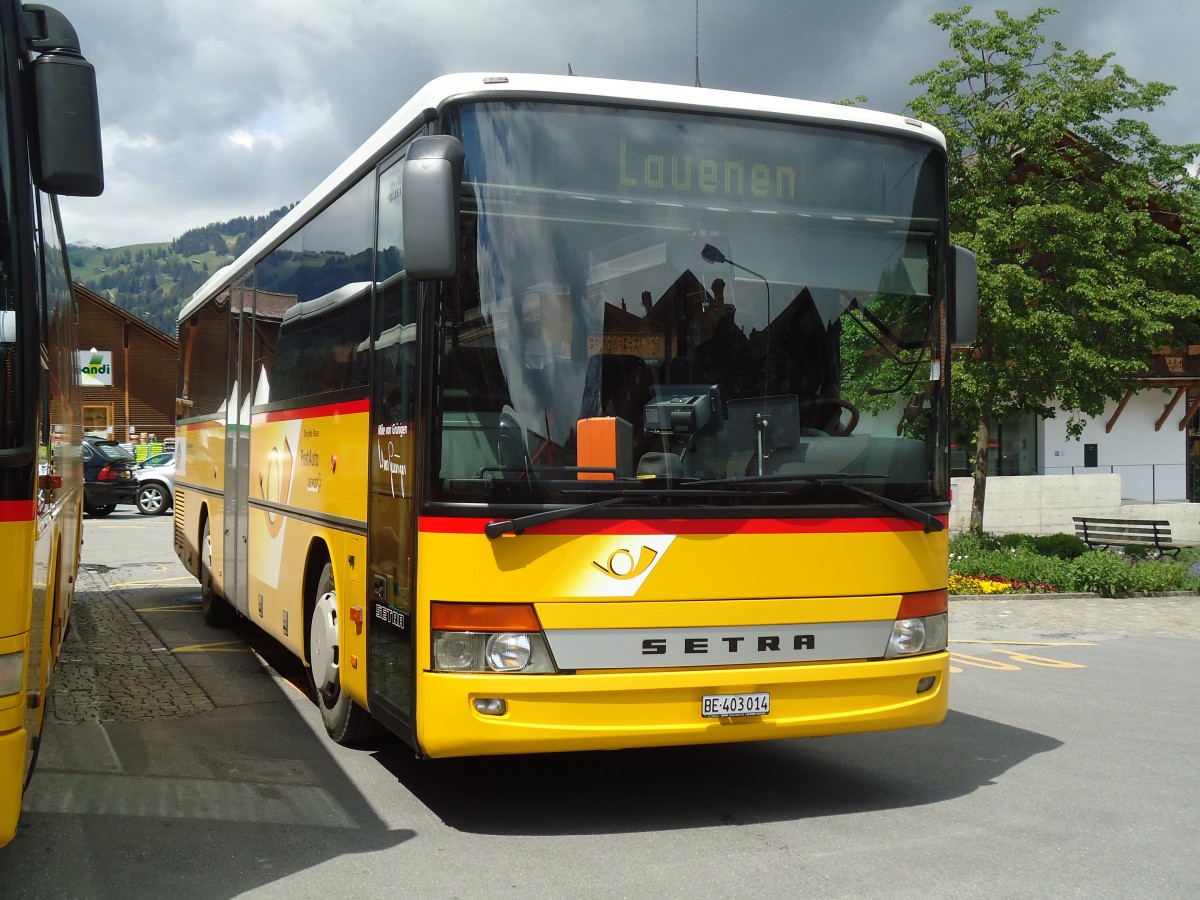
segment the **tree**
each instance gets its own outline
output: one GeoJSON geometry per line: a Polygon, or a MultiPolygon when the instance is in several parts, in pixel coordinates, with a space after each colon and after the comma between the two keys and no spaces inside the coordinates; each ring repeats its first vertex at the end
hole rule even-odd
{"type": "Polygon", "coordinates": [[[989,438],[1002,417],[1020,411],[1053,418],[1056,408],[1069,411],[1068,432],[1079,436],[1084,418],[1101,415],[1107,400],[1122,396],[1158,346],[1185,341],[1200,312],[1200,301],[1193,293],[1200,282],[1197,182],[1186,166],[1200,153],[1200,145],[1172,146],[1159,141],[1145,122],[1126,116],[1133,111],[1148,112],[1161,105],[1175,88],[1158,82],[1140,84],[1106,54],[1094,57],[1053,42],[1048,49],[1039,28],[1056,10],[1041,7],[1023,20],[998,10],[994,24],[971,18],[969,6],[930,19],[947,33],[953,56],[911,81],[925,90],[908,108],[946,133],[950,156],[952,240],[975,251],[978,259],[980,302],[979,337],[971,352],[957,362],[952,390],[955,421],[977,423],[971,529],[982,530],[989,438]]]}

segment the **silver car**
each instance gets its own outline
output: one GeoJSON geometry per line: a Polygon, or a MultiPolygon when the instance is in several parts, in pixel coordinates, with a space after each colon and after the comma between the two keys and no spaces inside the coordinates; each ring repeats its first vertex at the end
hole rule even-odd
{"type": "Polygon", "coordinates": [[[136,499],[136,505],[140,513],[146,515],[161,515],[173,506],[173,481],[175,470],[174,453],[160,453],[146,459],[139,464],[135,473],[139,483],[136,499]]]}

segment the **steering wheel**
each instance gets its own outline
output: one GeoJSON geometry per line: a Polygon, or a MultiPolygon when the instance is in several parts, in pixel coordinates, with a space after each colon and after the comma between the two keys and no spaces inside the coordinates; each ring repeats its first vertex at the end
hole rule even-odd
{"type": "Polygon", "coordinates": [[[816,427],[832,436],[847,437],[853,432],[859,421],[860,414],[857,408],[850,402],[840,397],[823,397],[799,402],[799,409],[802,413],[806,409],[813,410],[828,409],[833,406],[837,408],[837,418],[830,417],[832,423],[828,421],[816,427]],[[843,409],[851,414],[849,421],[843,425],[841,421],[841,413],[843,409]]]}

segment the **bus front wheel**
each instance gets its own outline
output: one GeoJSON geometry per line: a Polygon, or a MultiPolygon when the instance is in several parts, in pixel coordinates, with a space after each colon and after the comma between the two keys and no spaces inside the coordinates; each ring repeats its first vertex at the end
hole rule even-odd
{"type": "Polygon", "coordinates": [[[205,622],[212,627],[224,627],[232,623],[232,610],[226,601],[217,592],[214,585],[212,566],[213,555],[212,542],[208,519],[206,518],[202,526],[199,551],[200,557],[201,610],[205,622]]]}
{"type": "Polygon", "coordinates": [[[338,604],[331,563],[326,563],[316,586],[308,634],[309,676],[326,731],[335,742],[348,746],[356,744],[371,736],[374,731],[374,721],[368,712],[352,700],[341,688],[340,669],[340,642],[338,626],[338,604]]]}

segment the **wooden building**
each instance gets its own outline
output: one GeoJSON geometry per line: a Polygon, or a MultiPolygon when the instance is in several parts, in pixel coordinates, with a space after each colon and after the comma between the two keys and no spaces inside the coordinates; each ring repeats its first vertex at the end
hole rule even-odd
{"type": "Polygon", "coordinates": [[[178,341],[78,283],[73,288],[79,307],[78,339],[80,343],[81,397],[85,433],[112,438],[121,442],[144,443],[154,437],[159,443],[174,439],[178,341]]]}

